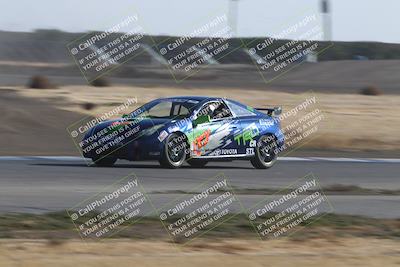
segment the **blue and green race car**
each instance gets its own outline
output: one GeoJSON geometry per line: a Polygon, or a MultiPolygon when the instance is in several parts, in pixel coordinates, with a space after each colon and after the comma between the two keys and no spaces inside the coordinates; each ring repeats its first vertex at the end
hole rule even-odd
{"type": "Polygon", "coordinates": [[[119,119],[104,121],[93,127],[87,132],[81,143],[84,157],[92,159],[96,166],[111,166],[119,159],[134,161],[139,160],[158,160],[163,167],[172,168],[177,168],[186,162],[190,165],[196,167],[204,167],[209,161],[242,160],[249,160],[255,168],[264,169],[271,167],[275,163],[278,154],[284,146],[284,137],[281,131],[279,117],[281,109],[277,107],[271,108],[256,109],[242,104],[236,101],[224,98],[196,96],[182,96],[153,100],[119,119]]]}

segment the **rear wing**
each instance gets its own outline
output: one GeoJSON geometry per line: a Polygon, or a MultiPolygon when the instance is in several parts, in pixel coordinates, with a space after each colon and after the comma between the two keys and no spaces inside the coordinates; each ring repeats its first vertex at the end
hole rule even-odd
{"type": "Polygon", "coordinates": [[[255,108],[256,110],[263,111],[267,111],[266,113],[270,116],[279,116],[282,112],[282,108],[280,107],[275,107],[273,108],[255,108]]]}

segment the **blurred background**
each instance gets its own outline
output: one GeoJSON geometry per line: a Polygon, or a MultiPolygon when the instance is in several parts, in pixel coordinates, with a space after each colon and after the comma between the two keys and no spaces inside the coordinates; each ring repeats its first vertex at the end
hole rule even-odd
{"type": "MultiPolygon", "coordinates": [[[[294,263],[311,266],[385,265],[398,267],[400,222],[398,210],[400,183],[399,171],[400,143],[400,58],[399,1],[325,0],[190,0],[152,1],[118,0],[113,2],[101,0],[37,1],[2,1],[0,20],[0,266],[49,266],[55,263],[112,266],[131,266],[133,256],[137,264],[158,265],[216,266],[222,262],[237,266],[264,266],[267,261],[276,266],[286,266],[294,263]],[[149,163],[134,165],[123,163],[114,169],[93,170],[80,161],[80,154],[65,128],[87,116],[97,117],[132,98],[138,99],[138,106],[156,98],[177,95],[199,95],[228,97],[255,107],[282,106],[283,110],[290,110],[310,96],[316,96],[319,108],[327,115],[319,126],[317,134],[288,153],[283,161],[270,171],[261,173],[241,165],[217,163],[203,170],[164,171],[149,163]],[[249,202],[285,187],[295,180],[311,172],[317,176],[335,211],[323,220],[290,238],[262,242],[253,237],[245,219],[237,219],[189,247],[173,247],[160,229],[157,220],[149,219],[135,230],[108,242],[83,244],[64,210],[97,192],[117,179],[133,171],[145,180],[144,185],[152,194],[182,194],[222,170],[249,202]],[[100,74],[87,73],[72,50],[91,36],[103,33],[129,16],[137,16],[140,29],[135,34],[141,36],[132,55],[121,60],[111,60],[106,57],[94,65],[109,64],[100,74]],[[217,56],[200,53],[201,66],[189,71],[170,61],[205,39],[218,42],[221,38],[226,46],[217,56]],[[293,40],[306,41],[318,48],[299,57],[281,69],[265,68],[273,59],[267,59],[268,53],[288,44],[293,40]],[[228,29],[228,34],[215,31],[193,32],[213,20],[216,16],[225,16],[219,30],[228,29]],[[278,35],[312,15],[314,23],[297,32],[278,35]],[[251,52],[271,37],[276,38],[266,51],[251,52]],[[307,38],[306,32],[313,29],[319,33],[307,38]],[[178,47],[170,51],[170,44],[179,43],[178,47]],[[189,258],[181,259],[182,252],[189,258]]],[[[121,29],[90,46],[89,52],[96,52],[128,31],[121,29]]],[[[156,195],[160,203],[167,200],[156,195]]]]}

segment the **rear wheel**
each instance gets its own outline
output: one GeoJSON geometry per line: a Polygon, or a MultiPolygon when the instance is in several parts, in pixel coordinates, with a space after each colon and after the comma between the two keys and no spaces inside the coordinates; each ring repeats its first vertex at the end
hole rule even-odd
{"type": "Polygon", "coordinates": [[[272,167],[276,161],[277,157],[275,150],[277,147],[276,139],[274,136],[270,135],[265,135],[260,137],[257,143],[255,154],[253,158],[251,159],[251,163],[255,168],[260,169],[266,169],[272,167]]]}
{"type": "Polygon", "coordinates": [[[92,159],[95,165],[99,167],[110,167],[114,165],[117,160],[117,158],[115,157],[105,157],[97,159],[92,159]]]}
{"type": "Polygon", "coordinates": [[[179,168],[184,162],[186,158],[187,146],[188,148],[186,136],[182,134],[173,133],[166,138],[164,150],[161,157],[160,162],[160,166],[167,168],[179,168]]]}
{"type": "Polygon", "coordinates": [[[205,160],[195,159],[191,159],[187,161],[190,166],[199,168],[202,167],[203,167],[209,162],[205,160]]]}

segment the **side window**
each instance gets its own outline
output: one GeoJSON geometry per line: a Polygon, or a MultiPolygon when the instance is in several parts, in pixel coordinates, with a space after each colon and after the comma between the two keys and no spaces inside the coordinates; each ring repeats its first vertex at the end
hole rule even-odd
{"type": "Polygon", "coordinates": [[[179,113],[180,105],[175,105],[177,104],[173,105],[173,109],[172,114],[174,116],[179,115],[179,113]]]}
{"type": "Polygon", "coordinates": [[[228,118],[232,116],[232,115],[229,109],[226,105],[226,104],[222,102],[218,102],[219,105],[216,107],[212,114],[211,119],[215,119],[228,118]]]}
{"type": "Polygon", "coordinates": [[[181,106],[180,111],[180,115],[185,115],[185,116],[189,115],[189,109],[186,107],[182,105],[181,106]]]}
{"type": "Polygon", "coordinates": [[[216,103],[214,102],[209,102],[205,104],[200,110],[197,114],[197,116],[202,116],[209,115],[211,118],[212,112],[213,109],[214,111],[214,106],[216,106],[216,103]]]}
{"type": "Polygon", "coordinates": [[[146,112],[147,114],[147,116],[154,117],[169,117],[171,112],[172,104],[171,102],[164,101],[159,103],[158,104],[151,108],[146,112]]]}
{"type": "Polygon", "coordinates": [[[230,101],[226,101],[228,105],[232,111],[237,117],[252,116],[257,115],[247,109],[234,103],[230,101]]]}
{"type": "Polygon", "coordinates": [[[179,103],[177,103],[173,105],[173,114],[171,115],[176,116],[185,116],[189,114],[189,109],[183,105],[179,103]]]}
{"type": "Polygon", "coordinates": [[[214,101],[208,103],[204,105],[200,111],[199,110],[198,116],[205,115],[209,115],[211,119],[215,119],[228,118],[232,116],[232,114],[229,109],[224,102],[220,101],[214,101]]]}

